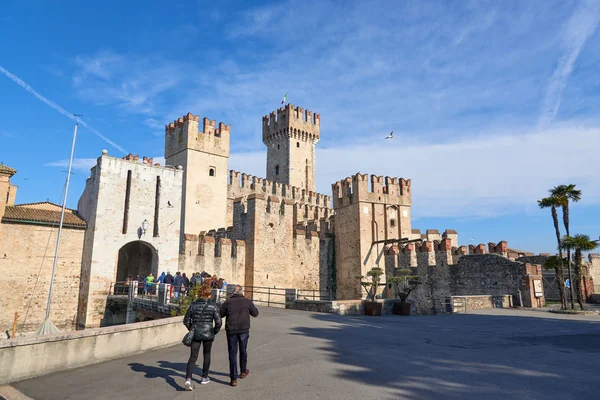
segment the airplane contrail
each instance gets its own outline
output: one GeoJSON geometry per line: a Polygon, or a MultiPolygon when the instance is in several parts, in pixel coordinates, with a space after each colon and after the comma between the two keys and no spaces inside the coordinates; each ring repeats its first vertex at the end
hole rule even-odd
{"type": "MultiPolygon", "coordinates": [[[[38,93],[28,84],[15,75],[10,72],[0,65],[0,70],[3,74],[23,88],[45,104],[59,112],[61,114],[73,120],[77,120],[77,118],[74,114],[67,111],[59,105],[38,93]]],[[[80,120],[79,123],[88,129],[103,140],[115,148],[123,153],[127,153],[123,148],[111,140],[89,125],[84,121],[80,120]]]]}

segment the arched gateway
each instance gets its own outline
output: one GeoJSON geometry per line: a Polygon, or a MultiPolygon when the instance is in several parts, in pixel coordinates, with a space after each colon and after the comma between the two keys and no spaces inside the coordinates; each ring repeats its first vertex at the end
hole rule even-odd
{"type": "Polygon", "coordinates": [[[130,275],[134,280],[138,274],[145,278],[151,271],[156,278],[158,270],[158,254],[155,248],[150,244],[140,240],[126,243],[118,252],[118,260],[116,281],[119,282],[125,281],[130,275]]]}

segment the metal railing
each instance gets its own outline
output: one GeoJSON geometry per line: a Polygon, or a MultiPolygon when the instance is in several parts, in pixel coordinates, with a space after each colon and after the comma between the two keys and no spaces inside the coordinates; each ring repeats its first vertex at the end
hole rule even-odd
{"type": "MultiPolygon", "coordinates": [[[[244,295],[259,305],[285,307],[287,302],[297,300],[322,301],[331,301],[335,299],[332,290],[304,289],[296,289],[256,286],[244,286],[244,295]]],[[[136,281],[129,282],[113,282],[110,284],[109,295],[127,297],[131,302],[135,298],[155,301],[166,304],[180,304],[185,297],[187,291],[192,287],[186,288],[186,291],[180,291],[178,296],[173,286],[169,284],[153,283],[151,285],[136,281]]],[[[226,289],[221,289],[213,288],[212,300],[219,304],[221,304],[230,297],[234,286],[233,284],[229,284],[226,289]]]]}
{"type": "MultiPolygon", "coordinates": [[[[244,295],[249,298],[255,303],[256,303],[270,307],[273,305],[277,305],[285,307],[286,301],[286,289],[280,288],[263,287],[255,286],[245,286],[244,289],[244,295]]],[[[228,297],[231,295],[228,293],[228,297]]]]}

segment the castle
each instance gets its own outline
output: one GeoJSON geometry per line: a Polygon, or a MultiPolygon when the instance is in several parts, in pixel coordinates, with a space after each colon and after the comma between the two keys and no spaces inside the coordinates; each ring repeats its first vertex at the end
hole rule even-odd
{"type": "MultiPolygon", "coordinates": [[[[400,268],[415,268],[428,278],[430,289],[421,288],[416,293],[423,310],[431,306],[435,284],[437,296],[466,293],[483,294],[494,291],[515,293],[524,275],[533,276],[536,272],[511,256],[506,242],[490,243],[488,259],[464,258],[486,253],[486,245],[459,247],[457,231],[428,229],[424,234],[411,226],[411,179],[358,174],[332,184],[332,196],[315,192],[315,147],[320,139],[320,114],[288,104],[262,118],[262,139],[267,149],[265,179],[228,169],[232,126],[188,113],[165,126],[165,166],[158,165],[150,158],[129,155],[117,159],[104,150],[92,169],[76,211],[68,210],[64,233],[68,241],[61,249],[54,303],[64,304],[51,315],[55,323],[64,329],[102,326],[110,284],[131,276],[180,271],[190,276],[193,272],[206,271],[247,287],[270,287],[315,290],[341,300],[361,299],[365,295],[356,277],[379,265],[389,277],[400,268]],[[473,272],[473,261],[502,265],[497,281],[481,284],[462,273],[461,263],[473,272]],[[497,284],[499,279],[509,282],[510,286],[497,284]],[[499,277],[511,270],[509,279],[499,277]]],[[[12,282],[23,278],[30,284],[42,280],[44,286],[49,276],[48,257],[44,258],[37,274],[30,254],[40,258],[41,248],[30,245],[33,238],[39,243],[53,237],[60,208],[50,203],[14,205],[16,189],[8,179],[17,171],[0,165],[0,268],[11,272],[15,265],[25,266],[20,272],[14,271],[12,282]]],[[[38,306],[28,322],[34,326],[43,311],[43,291],[2,310],[1,323],[12,320],[12,308],[30,310],[32,301],[38,306]]],[[[482,275],[495,276],[483,267],[482,275]]]]}

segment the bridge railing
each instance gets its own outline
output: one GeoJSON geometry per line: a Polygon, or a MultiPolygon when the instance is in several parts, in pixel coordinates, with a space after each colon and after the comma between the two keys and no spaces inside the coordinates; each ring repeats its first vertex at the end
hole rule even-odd
{"type": "MultiPolygon", "coordinates": [[[[283,288],[260,286],[244,286],[244,295],[259,305],[271,307],[285,307],[287,302],[297,300],[322,301],[334,301],[334,296],[331,290],[283,288]]],[[[156,301],[162,304],[180,304],[185,296],[185,291],[175,291],[173,285],[161,283],[152,283],[151,285],[136,281],[129,281],[125,282],[113,282],[110,284],[109,295],[127,297],[131,301],[135,298],[156,301]]],[[[217,304],[221,304],[232,295],[234,284],[229,284],[226,289],[212,289],[213,294],[212,298],[217,304]]],[[[192,288],[186,288],[187,291],[192,288]]]]}

